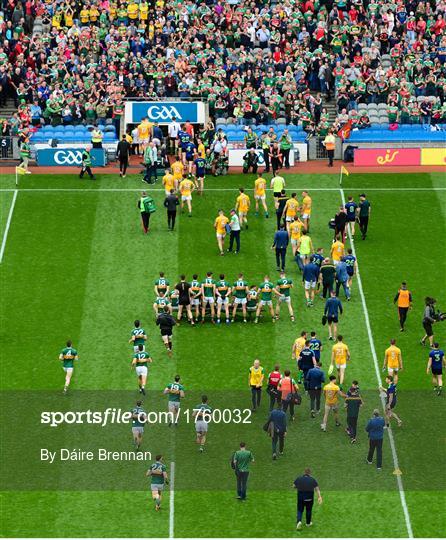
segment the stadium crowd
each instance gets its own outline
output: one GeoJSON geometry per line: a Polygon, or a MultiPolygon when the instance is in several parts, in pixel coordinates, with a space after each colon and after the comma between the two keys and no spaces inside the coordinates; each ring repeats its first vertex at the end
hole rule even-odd
{"type": "Polygon", "coordinates": [[[301,123],[307,130],[324,134],[329,129],[329,118],[324,106],[325,100],[335,99],[339,114],[336,127],[349,120],[364,127],[369,123],[367,114],[358,110],[359,103],[386,104],[390,122],[439,123],[446,120],[445,89],[446,36],[444,15],[446,3],[442,0],[428,2],[412,0],[328,0],[235,2],[222,0],[192,1],[157,0],[153,3],[131,0],[64,1],[54,0],[0,0],[0,107],[4,106],[9,95],[14,98],[18,111],[8,123],[12,133],[20,126],[41,123],[92,123],[111,118],[117,123],[123,115],[123,98],[163,99],[172,97],[207,99],[213,117],[233,117],[237,123],[271,123],[282,117],[289,123],[301,123]]]}

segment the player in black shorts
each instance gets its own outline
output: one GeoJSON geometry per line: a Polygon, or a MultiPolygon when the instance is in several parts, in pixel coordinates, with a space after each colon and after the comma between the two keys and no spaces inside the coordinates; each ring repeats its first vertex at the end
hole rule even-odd
{"type": "Polygon", "coordinates": [[[194,322],[191,307],[191,284],[186,281],[186,276],[181,274],[180,279],[181,281],[177,284],[176,284],[175,288],[179,295],[178,300],[178,314],[177,319],[179,323],[182,317],[183,309],[185,308],[189,322],[194,326],[194,322]]]}
{"type": "Polygon", "coordinates": [[[167,350],[169,356],[173,355],[172,354],[172,328],[176,325],[176,321],[170,313],[168,308],[164,308],[164,310],[158,314],[156,321],[156,325],[160,327],[161,336],[167,350]]]}

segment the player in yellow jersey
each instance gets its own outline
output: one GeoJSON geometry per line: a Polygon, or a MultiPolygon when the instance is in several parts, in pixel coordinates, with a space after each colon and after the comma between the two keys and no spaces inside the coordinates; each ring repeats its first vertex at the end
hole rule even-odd
{"type": "Polygon", "coordinates": [[[197,140],[197,153],[198,157],[205,159],[206,157],[206,150],[204,145],[201,139],[199,137],[197,140]]]}
{"type": "Polygon", "coordinates": [[[178,182],[173,175],[171,169],[166,167],[165,174],[162,179],[162,183],[164,187],[166,196],[170,194],[170,190],[173,189],[177,192],[178,186],[178,182]]]}
{"type": "Polygon", "coordinates": [[[307,191],[303,191],[302,194],[303,200],[302,198],[301,215],[302,221],[304,222],[307,232],[309,232],[310,228],[310,221],[312,209],[312,200],[307,191]]]}
{"type": "Polygon", "coordinates": [[[297,193],[292,193],[291,197],[287,200],[284,208],[282,217],[285,221],[288,234],[290,234],[290,225],[293,221],[298,212],[299,208],[299,203],[296,197],[297,193]]]}
{"type": "Polygon", "coordinates": [[[390,342],[390,346],[386,349],[384,358],[383,367],[383,371],[388,370],[388,375],[392,376],[395,384],[397,384],[398,380],[398,372],[403,370],[403,366],[401,349],[396,346],[396,340],[392,339],[390,342]]]}
{"type": "Polygon", "coordinates": [[[300,352],[304,349],[305,345],[306,340],[307,342],[307,333],[306,331],[302,331],[300,337],[295,340],[292,347],[292,358],[293,360],[297,360],[300,356],[300,352]]]}
{"type": "Polygon", "coordinates": [[[256,216],[260,215],[259,214],[259,201],[261,201],[265,213],[265,217],[268,218],[269,216],[266,201],[266,188],[267,184],[266,180],[262,177],[260,173],[255,181],[254,194],[254,198],[256,202],[256,216]]]}
{"type": "Polygon", "coordinates": [[[332,348],[332,352],[330,366],[335,366],[337,370],[339,378],[339,382],[341,390],[344,379],[345,371],[347,364],[350,360],[350,352],[348,347],[343,341],[343,336],[339,334],[337,338],[337,342],[332,348]]]}
{"type": "Polygon", "coordinates": [[[151,129],[152,125],[148,120],[147,118],[143,118],[143,119],[137,128],[138,130],[138,136],[140,143],[144,146],[148,144],[151,134],[151,129]]]}
{"type": "Polygon", "coordinates": [[[323,420],[321,426],[322,431],[326,431],[326,427],[328,418],[330,411],[332,411],[334,415],[336,428],[340,426],[338,412],[338,408],[339,396],[343,395],[341,389],[336,383],[336,378],[333,374],[329,378],[330,382],[324,386],[323,391],[325,399],[325,410],[323,420]]]}
{"type": "Polygon", "coordinates": [[[216,218],[214,222],[214,227],[216,231],[216,235],[218,247],[220,251],[220,255],[223,256],[224,254],[224,242],[226,234],[226,226],[229,222],[229,220],[224,214],[224,210],[220,209],[216,218]]]}
{"type": "Polygon", "coordinates": [[[250,200],[249,196],[244,193],[244,188],[239,188],[239,195],[236,200],[235,208],[238,213],[240,225],[241,229],[245,223],[245,228],[248,229],[247,215],[249,211],[250,205],[250,200]]]}
{"type": "Polygon", "coordinates": [[[330,252],[331,257],[335,266],[341,261],[345,254],[345,247],[343,243],[337,238],[332,244],[330,252]]]}
{"type": "Polygon", "coordinates": [[[293,253],[293,256],[295,256],[297,252],[299,241],[301,237],[302,230],[304,229],[304,224],[300,219],[298,215],[294,216],[294,221],[289,224],[289,233],[291,241],[291,245],[293,253]]]}
{"type": "Polygon", "coordinates": [[[178,184],[183,178],[184,170],[184,166],[179,157],[177,156],[175,161],[176,162],[172,163],[171,168],[174,178],[178,184]]]}
{"type": "Polygon", "coordinates": [[[184,203],[186,202],[188,208],[189,216],[190,218],[192,215],[192,193],[195,188],[194,182],[191,179],[187,178],[181,181],[179,185],[179,190],[181,194],[181,209],[183,212],[184,203]]]}

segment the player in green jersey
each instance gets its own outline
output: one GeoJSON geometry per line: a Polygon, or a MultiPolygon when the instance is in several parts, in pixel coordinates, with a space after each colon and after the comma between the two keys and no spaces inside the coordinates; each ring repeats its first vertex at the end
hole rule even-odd
{"type": "Polygon", "coordinates": [[[244,279],[244,274],[240,273],[237,280],[233,285],[232,289],[232,293],[234,297],[232,316],[232,322],[236,321],[235,320],[237,309],[240,305],[242,307],[243,321],[245,324],[247,321],[247,309],[248,283],[244,279]]]}
{"type": "Polygon", "coordinates": [[[210,415],[212,412],[212,408],[208,404],[208,398],[206,395],[202,395],[202,404],[196,406],[193,410],[193,416],[195,419],[195,428],[197,437],[196,441],[199,446],[199,451],[202,452],[204,451],[204,446],[206,442],[206,438],[208,430],[208,424],[210,420],[210,415]]]}
{"type": "Polygon", "coordinates": [[[164,390],[164,394],[168,395],[168,409],[170,416],[169,426],[178,424],[180,405],[180,400],[185,397],[185,390],[184,386],[180,382],[180,376],[176,375],[173,383],[168,384],[164,390]]]}
{"type": "Polygon", "coordinates": [[[155,284],[154,289],[156,296],[164,296],[168,294],[170,290],[170,285],[169,281],[165,278],[165,276],[164,272],[160,272],[159,274],[160,278],[155,281],[155,284]]]}
{"type": "Polygon", "coordinates": [[[155,457],[156,461],[152,464],[150,466],[146,473],[146,477],[151,477],[151,488],[152,498],[155,502],[155,510],[159,511],[161,506],[162,496],[165,486],[169,484],[166,466],[163,462],[163,456],[159,454],[155,457]]]}
{"type": "Polygon", "coordinates": [[[171,312],[172,314],[172,304],[167,294],[166,295],[160,296],[157,297],[153,305],[153,308],[155,312],[156,317],[158,316],[160,311],[164,311],[164,308],[168,308],[170,314],[171,312]]]}
{"type": "Polygon", "coordinates": [[[139,320],[134,320],[134,328],[131,332],[131,337],[129,343],[133,343],[134,352],[137,352],[139,349],[139,345],[143,345],[143,350],[144,350],[146,339],[147,341],[147,336],[144,329],[142,328],[139,320]]]}
{"type": "Polygon", "coordinates": [[[210,308],[211,317],[211,321],[214,325],[215,307],[215,282],[213,279],[213,272],[208,272],[205,279],[201,285],[202,307],[202,323],[205,323],[205,318],[206,308],[208,304],[210,308]]]}
{"type": "Polygon", "coordinates": [[[179,292],[175,289],[169,292],[169,299],[171,303],[172,312],[174,311],[178,312],[179,302],[179,292]]]}
{"type": "Polygon", "coordinates": [[[76,349],[72,347],[72,343],[70,339],[66,344],[66,348],[63,348],[59,355],[59,359],[63,364],[63,369],[65,372],[65,383],[63,392],[66,393],[70,384],[74,368],[74,361],[78,359],[78,353],[76,349]]]}
{"type": "Polygon", "coordinates": [[[217,324],[220,324],[220,318],[222,306],[224,306],[225,313],[226,317],[226,324],[230,324],[229,311],[229,296],[231,292],[231,288],[229,282],[225,280],[225,275],[220,273],[219,280],[216,284],[217,308],[217,324]]]}
{"type": "Polygon", "coordinates": [[[144,431],[144,426],[147,420],[147,415],[142,406],[142,401],[137,401],[135,407],[131,409],[132,417],[132,433],[135,446],[137,450],[140,448],[144,431]]]}
{"type": "Polygon", "coordinates": [[[258,304],[258,293],[257,288],[255,285],[251,285],[248,290],[247,302],[246,306],[248,314],[249,321],[251,321],[251,318],[253,312],[254,314],[257,310],[258,304]]]}
{"type": "Polygon", "coordinates": [[[193,274],[191,284],[190,292],[192,309],[195,313],[195,321],[198,322],[199,318],[200,303],[201,295],[201,284],[198,278],[198,274],[193,274]]]}
{"type": "Polygon", "coordinates": [[[147,379],[148,371],[148,364],[152,363],[152,359],[150,355],[147,351],[144,351],[144,346],[139,344],[138,351],[133,356],[131,367],[135,370],[138,377],[139,392],[145,395],[145,387],[147,379]]]}
{"type": "Polygon", "coordinates": [[[261,311],[264,306],[269,307],[273,323],[276,321],[275,316],[272,298],[273,293],[274,289],[274,284],[270,280],[269,276],[265,274],[264,280],[259,286],[260,300],[258,303],[256,314],[255,323],[258,323],[258,319],[261,311]]]}
{"type": "Polygon", "coordinates": [[[287,278],[285,272],[280,272],[280,278],[277,282],[274,292],[278,297],[278,300],[276,306],[276,319],[279,319],[280,311],[282,303],[286,303],[288,307],[290,317],[292,322],[295,320],[291,300],[290,292],[293,287],[293,282],[291,279],[287,278]]]}

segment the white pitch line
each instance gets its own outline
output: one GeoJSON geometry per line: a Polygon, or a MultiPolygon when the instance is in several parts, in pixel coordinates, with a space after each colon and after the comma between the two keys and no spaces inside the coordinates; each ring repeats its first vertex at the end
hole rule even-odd
{"type": "MultiPolygon", "coordinates": [[[[93,188],[89,189],[81,188],[22,188],[17,191],[26,192],[74,192],[89,193],[112,192],[138,192],[144,189],[153,192],[164,192],[164,188],[146,188],[143,187],[139,188],[93,188]]],[[[416,187],[402,188],[389,188],[353,187],[348,190],[363,191],[367,192],[374,191],[392,192],[401,191],[446,191],[446,187],[432,187],[420,188],[416,187]]],[[[205,192],[221,192],[228,191],[233,192],[237,191],[237,187],[231,188],[205,188],[205,192]]],[[[339,191],[339,188],[313,188],[309,187],[307,191],[318,192],[335,192],[339,191]]],[[[11,188],[0,188],[0,192],[13,192],[18,190],[11,188]]],[[[288,190],[297,189],[301,188],[288,186],[288,190]]],[[[246,191],[252,192],[254,190],[247,187],[246,191]]],[[[268,188],[267,191],[274,191],[268,188]]]]}
{"type": "MultiPolygon", "coordinates": [[[[362,304],[368,337],[370,347],[373,359],[376,377],[379,387],[382,384],[376,350],[370,322],[369,314],[366,302],[361,278],[359,269],[359,265],[354,244],[349,227],[348,228],[348,235],[353,255],[356,257],[357,271],[357,277],[358,287],[362,304]]],[[[400,475],[396,475],[398,488],[402,507],[404,515],[407,532],[409,538],[413,538],[413,532],[402,479],[400,475]]],[[[399,468],[399,462],[393,433],[390,425],[387,429],[393,460],[395,470],[399,468]]],[[[340,192],[343,206],[346,203],[344,191],[341,187],[340,192]]],[[[385,400],[381,396],[382,407],[385,409],[385,400]]]]}
{"type": "Polygon", "coordinates": [[[175,504],[174,498],[175,492],[174,493],[175,471],[175,462],[172,461],[170,464],[170,483],[169,506],[169,538],[174,538],[174,516],[175,508],[174,504],[175,504]]]}
{"type": "Polygon", "coordinates": [[[0,264],[2,263],[3,259],[10,227],[17,197],[18,193],[18,189],[16,189],[12,191],[14,192],[14,193],[10,207],[4,233],[0,250],[0,264]]]}

